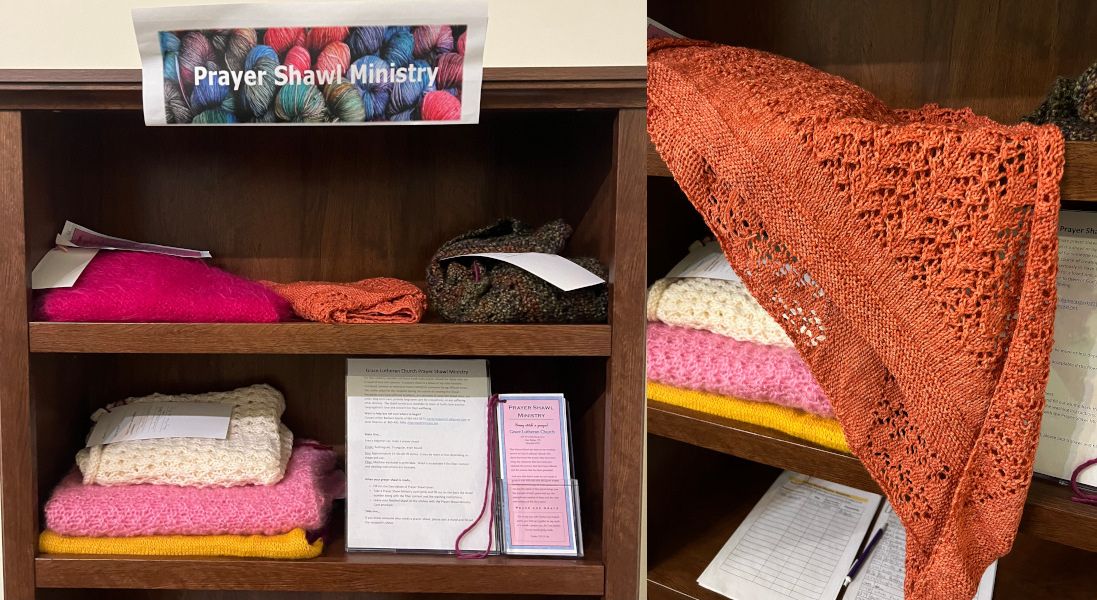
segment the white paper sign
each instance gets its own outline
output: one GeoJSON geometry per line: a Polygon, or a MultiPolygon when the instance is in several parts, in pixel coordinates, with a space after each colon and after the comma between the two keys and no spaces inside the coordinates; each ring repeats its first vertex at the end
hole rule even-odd
{"type": "Polygon", "coordinates": [[[98,249],[73,248],[53,248],[42,258],[32,271],[32,289],[42,289],[72,287],[83,271],[98,252],[98,249]]]}
{"type": "Polygon", "coordinates": [[[524,253],[475,253],[456,256],[450,258],[471,257],[484,257],[502,261],[520,268],[542,279],[564,291],[571,291],[604,283],[605,280],[577,264],[559,255],[546,253],[528,252],[524,253]]]}
{"type": "MultiPolygon", "coordinates": [[[[350,550],[416,550],[452,553],[458,535],[476,520],[484,504],[489,480],[487,410],[490,386],[485,360],[351,359],[347,360],[347,477],[348,481],[346,543],[350,550]]],[[[462,550],[483,551],[495,538],[486,516],[462,540],[462,550]]]]}
{"type": "MultiPolygon", "coordinates": [[[[1069,479],[1075,468],[1088,459],[1097,458],[1097,396],[1093,393],[1097,384],[1097,258],[1097,214],[1077,211],[1062,211],[1060,217],[1059,244],[1059,264],[1057,286],[1058,305],[1056,309],[1053,346],[1050,357],[1050,373],[1045,395],[1045,404],[1034,468],[1035,472],[1061,479],[1069,479]]],[[[1092,486],[1097,485],[1097,468],[1081,472],[1078,482],[1092,486]]]]}
{"type": "Polygon", "coordinates": [[[668,274],[667,278],[702,278],[735,281],[742,281],[731,267],[718,242],[714,241],[699,241],[691,244],[689,254],[678,263],[668,274]]]}
{"type": "Polygon", "coordinates": [[[124,405],[99,411],[97,421],[87,440],[86,447],[110,443],[139,440],[171,438],[196,438],[223,439],[227,437],[233,409],[232,405],[221,403],[150,402],[124,405]]]}
{"type": "Polygon", "coordinates": [[[144,114],[147,125],[194,125],[445,124],[478,122],[487,18],[487,0],[386,0],[382,2],[316,2],[293,4],[250,4],[136,8],[132,12],[141,59],[144,114]]]}

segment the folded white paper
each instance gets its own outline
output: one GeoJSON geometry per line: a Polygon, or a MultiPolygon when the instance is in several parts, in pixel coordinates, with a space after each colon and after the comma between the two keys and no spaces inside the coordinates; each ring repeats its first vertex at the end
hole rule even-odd
{"type": "Polygon", "coordinates": [[[230,404],[207,402],[151,402],[125,405],[99,411],[97,421],[87,440],[86,447],[126,441],[171,438],[194,438],[227,439],[233,408],[230,404]]]}
{"type": "Polygon", "coordinates": [[[527,252],[525,253],[475,253],[457,256],[452,258],[467,257],[471,256],[489,258],[502,261],[520,268],[542,279],[564,291],[571,291],[604,283],[605,280],[577,264],[559,255],[546,253],[527,252]]]}
{"type": "Polygon", "coordinates": [[[135,251],[167,255],[186,258],[210,258],[211,254],[207,251],[198,250],[138,242],[105,235],[66,220],[61,233],[56,236],[56,245],[71,247],[135,251]]]}
{"type": "Polygon", "coordinates": [[[43,289],[72,287],[83,271],[98,252],[98,249],[73,248],[53,248],[42,258],[32,271],[31,278],[31,289],[43,289]]]}
{"type": "Polygon", "coordinates": [[[689,254],[684,258],[667,274],[667,278],[701,278],[734,281],[742,281],[731,267],[718,242],[711,241],[695,242],[691,245],[689,254]]]}

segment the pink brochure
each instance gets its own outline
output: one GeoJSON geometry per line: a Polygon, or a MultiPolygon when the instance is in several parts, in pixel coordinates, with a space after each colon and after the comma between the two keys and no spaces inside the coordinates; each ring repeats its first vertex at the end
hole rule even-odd
{"type": "Polygon", "coordinates": [[[502,394],[498,405],[499,465],[503,504],[501,517],[504,536],[503,552],[511,554],[581,556],[577,532],[574,483],[572,479],[566,402],[562,394],[502,394]]]}

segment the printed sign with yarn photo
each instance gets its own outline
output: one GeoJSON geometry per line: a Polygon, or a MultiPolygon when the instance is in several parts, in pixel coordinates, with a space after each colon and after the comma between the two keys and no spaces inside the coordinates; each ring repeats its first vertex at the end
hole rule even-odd
{"type": "Polygon", "coordinates": [[[486,10],[483,0],[452,2],[405,1],[366,5],[361,3],[204,6],[133,10],[133,17],[142,58],[144,112],[147,125],[282,124],[385,124],[474,123],[478,120],[486,10]]]}

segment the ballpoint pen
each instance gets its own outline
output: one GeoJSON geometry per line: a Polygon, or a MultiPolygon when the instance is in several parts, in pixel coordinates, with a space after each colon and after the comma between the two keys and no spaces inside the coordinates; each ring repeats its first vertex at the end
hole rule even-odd
{"type": "Polygon", "coordinates": [[[883,527],[876,532],[862,552],[856,558],[843,582],[842,587],[846,587],[850,584],[881,538],[887,528],[886,522],[883,527]]]}

